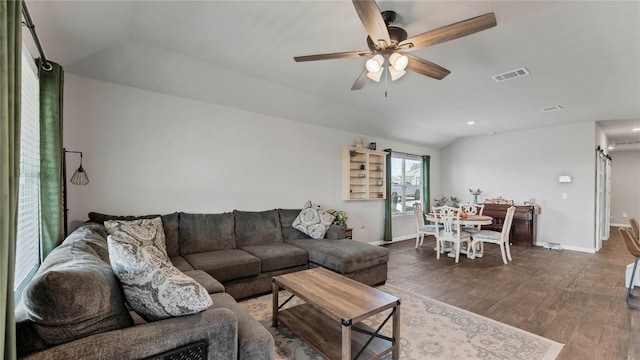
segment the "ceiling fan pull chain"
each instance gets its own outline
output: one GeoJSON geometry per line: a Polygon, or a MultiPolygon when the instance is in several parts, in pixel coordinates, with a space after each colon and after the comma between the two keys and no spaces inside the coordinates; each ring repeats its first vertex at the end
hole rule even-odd
{"type": "Polygon", "coordinates": [[[385,71],[385,98],[387,98],[388,92],[388,83],[389,75],[389,71],[385,71]]]}

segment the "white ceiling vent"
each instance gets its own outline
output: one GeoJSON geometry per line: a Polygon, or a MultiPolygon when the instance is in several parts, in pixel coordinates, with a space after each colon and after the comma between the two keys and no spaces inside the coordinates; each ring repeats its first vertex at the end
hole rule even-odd
{"type": "Polygon", "coordinates": [[[492,78],[497,82],[501,82],[507,80],[513,79],[519,77],[525,76],[530,74],[528,70],[525,67],[507,72],[501,74],[493,75],[492,78]]]}
{"type": "Polygon", "coordinates": [[[558,111],[563,109],[563,107],[558,105],[554,105],[556,106],[552,106],[539,109],[543,112],[549,112],[558,111]]]}

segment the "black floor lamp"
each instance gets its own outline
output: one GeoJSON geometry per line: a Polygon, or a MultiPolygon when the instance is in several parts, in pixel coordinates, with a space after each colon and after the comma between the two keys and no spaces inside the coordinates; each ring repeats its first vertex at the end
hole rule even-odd
{"type": "Polygon", "coordinates": [[[64,230],[65,238],[68,234],[68,218],[67,197],[67,185],[66,162],[66,153],[75,153],[80,154],[80,166],[75,172],[70,180],[71,183],[75,185],[87,185],[89,182],[88,176],[82,166],[82,159],[83,153],[79,151],[69,151],[63,148],[63,197],[64,219],[64,230]]]}

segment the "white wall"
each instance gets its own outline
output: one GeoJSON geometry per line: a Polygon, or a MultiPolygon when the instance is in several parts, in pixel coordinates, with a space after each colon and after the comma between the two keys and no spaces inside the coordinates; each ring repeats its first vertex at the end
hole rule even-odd
{"type": "MultiPolygon", "coordinates": [[[[257,211],[275,208],[300,208],[309,198],[324,207],[346,210],[349,224],[354,230],[354,239],[367,242],[379,241],[383,238],[384,210],[382,201],[346,202],[341,201],[341,147],[352,145],[360,135],[202,102],[127,87],[66,74],[64,114],[64,147],[84,152],[84,167],[90,179],[88,186],[69,185],[70,230],[85,221],[89,211],[123,215],[162,214],[177,211],[204,213],[216,213],[237,210],[257,211]]],[[[376,138],[365,138],[365,143],[376,141],[379,149],[392,148],[393,150],[431,156],[432,173],[439,174],[440,151],[376,138]]],[[[415,223],[406,224],[401,221],[394,228],[394,237],[415,231],[415,223]]],[[[68,174],[73,174],[79,160],[68,154],[68,174]]],[[[432,190],[440,194],[439,176],[435,175],[432,180],[432,190]]]]}
{"type": "Polygon", "coordinates": [[[612,160],[611,193],[611,220],[612,224],[616,224],[629,226],[629,219],[633,217],[640,220],[640,149],[633,151],[615,151],[610,153],[612,160]],[[623,217],[623,213],[627,213],[627,218],[623,217]]]}
{"type": "Polygon", "coordinates": [[[518,205],[533,197],[541,207],[541,213],[537,217],[537,242],[539,246],[549,241],[562,244],[563,248],[584,251],[594,251],[595,171],[595,123],[576,124],[462,139],[442,151],[441,162],[452,166],[442,166],[442,188],[444,196],[455,195],[465,202],[473,199],[467,188],[480,188],[483,192],[479,198],[502,196],[506,199],[514,199],[518,205]],[[558,175],[571,175],[574,181],[569,184],[559,184],[558,175]],[[567,193],[567,200],[562,199],[562,193],[567,193]]]}

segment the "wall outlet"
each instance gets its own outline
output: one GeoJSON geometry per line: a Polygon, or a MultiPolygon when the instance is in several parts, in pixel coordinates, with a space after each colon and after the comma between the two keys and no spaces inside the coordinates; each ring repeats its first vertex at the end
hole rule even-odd
{"type": "Polygon", "coordinates": [[[627,218],[627,213],[623,213],[622,216],[623,218],[627,218]]]}
{"type": "Polygon", "coordinates": [[[363,226],[365,225],[361,226],[360,231],[364,231],[365,230],[365,226],[363,226]]]}
{"type": "Polygon", "coordinates": [[[562,193],[562,199],[566,199],[564,200],[568,199],[568,194],[566,193],[562,193]]]}

